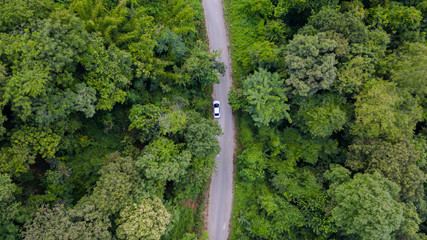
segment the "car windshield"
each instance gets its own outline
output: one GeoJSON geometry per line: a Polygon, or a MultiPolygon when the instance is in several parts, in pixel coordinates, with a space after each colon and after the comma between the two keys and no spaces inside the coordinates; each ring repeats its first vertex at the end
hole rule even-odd
{"type": "Polygon", "coordinates": [[[214,107],[219,107],[219,105],[220,104],[216,103],[215,102],[214,107]]]}

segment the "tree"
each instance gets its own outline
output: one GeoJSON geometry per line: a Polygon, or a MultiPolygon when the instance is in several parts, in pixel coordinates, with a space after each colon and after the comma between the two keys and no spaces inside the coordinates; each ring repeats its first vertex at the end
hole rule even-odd
{"type": "Polygon", "coordinates": [[[356,117],[356,121],[352,129],[353,134],[365,138],[373,138],[380,137],[394,141],[412,136],[415,125],[421,118],[422,109],[417,102],[407,91],[397,88],[395,84],[390,82],[386,82],[382,80],[372,80],[367,85],[365,89],[356,97],[355,109],[356,117]]]}
{"type": "Polygon", "coordinates": [[[228,102],[231,108],[235,111],[237,111],[241,109],[245,109],[247,107],[247,103],[243,95],[243,89],[241,88],[234,87],[230,89],[228,96],[228,102]]]}
{"type": "Polygon", "coordinates": [[[23,173],[29,171],[29,165],[35,163],[35,154],[33,154],[29,146],[23,145],[18,143],[13,145],[10,147],[2,147],[0,150],[0,173],[7,173],[13,176],[18,176],[23,173]]]}
{"type": "Polygon", "coordinates": [[[17,145],[22,146],[26,149],[31,149],[30,153],[35,154],[40,154],[43,158],[50,157],[54,157],[59,148],[59,144],[61,139],[62,134],[58,134],[53,130],[49,127],[39,128],[31,126],[23,126],[19,129],[17,129],[13,132],[11,140],[17,145]]]}
{"type": "Polygon", "coordinates": [[[304,135],[295,128],[286,128],[281,132],[281,136],[279,146],[281,151],[286,160],[293,164],[299,161],[303,161],[310,164],[316,164],[319,158],[326,159],[329,155],[333,155],[337,153],[338,141],[330,139],[314,138],[309,135],[304,135]]]}
{"type": "Polygon", "coordinates": [[[191,50],[190,55],[185,61],[181,69],[184,75],[183,77],[187,82],[180,83],[185,86],[188,82],[191,86],[192,85],[204,87],[212,84],[219,83],[219,79],[218,74],[225,75],[225,67],[224,63],[218,61],[220,54],[219,52],[209,53],[207,46],[198,41],[194,48],[191,50]]]}
{"type": "Polygon", "coordinates": [[[393,1],[386,7],[377,6],[372,8],[368,19],[371,24],[371,27],[376,28],[381,28],[383,29],[392,36],[393,44],[398,46],[401,42],[406,41],[422,40],[424,38],[419,34],[422,18],[421,12],[412,6],[404,6],[400,3],[393,1]]]}
{"type": "Polygon", "coordinates": [[[217,155],[220,151],[220,147],[216,138],[217,135],[221,135],[222,133],[221,127],[215,122],[202,118],[199,116],[192,116],[188,122],[188,126],[184,134],[185,141],[187,146],[187,148],[194,158],[199,158],[203,159],[213,157],[217,155]]]}
{"type": "Polygon", "coordinates": [[[169,111],[159,118],[159,122],[161,130],[160,130],[163,135],[172,134],[174,134],[181,130],[185,129],[186,124],[188,117],[185,111],[184,111],[178,107],[172,107],[169,111]]]}
{"type": "Polygon", "coordinates": [[[357,43],[365,43],[368,39],[368,29],[363,22],[361,18],[355,16],[349,12],[343,13],[340,12],[334,8],[324,8],[316,14],[309,18],[308,22],[303,28],[299,30],[299,34],[305,34],[314,35],[317,33],[323,32],[330,31],[341,34],[350,44],[357,43]]]}
{"type": "Polygon", "coordinates": [[[275,174],[271,180],[273,185],[288,201],[293,202],[306,202],[312,199],[321,194],[322,187],[317,181],[317,179],[313,172],[308,168],[297,168],[287,172],[283,171],[279,171],[279,173],[275,174]]]}
{"type": "Polygon", "coordinates": [[[348,234],[354,234],[358,235],[363,239],[391,239],[391,233],[399,228],[403,220],[403,212],[402,205],[395,200],[399,191],[399,187],[395,184],[381,176],[378,172],[373,174],[356,174],[354,178],[335,187],[330,189],[329,193],[332,199],[336,204],[332,211],[332,218],[336,225],[348,234]]]}
{"type": "Polygon", "coordinates": [[[39,19],[47,17],[54,7],[54,1],[50,0],[9,0],[1,2],[3,3],[0,6],[0,12],[2,13],[0,16],[0,32],[6,32],[11,31],[21,24],[25,24],[32,20],[39,19]]]}
{"type": "Polygon", "coordinates": [[[415,163],[419,159],[418,151],[414,149],[414,146],[407,141],[402,141],[394,144],[379,140],[356,140],[353,144],[349,146],[349,152],[347,158],[347,165],[351,167],[354,170],[364,170],[371,173],[377,171],[381,173],[386,177],[400,186],[401,189],[399,197],[404,201],[414,201],[418,199],[423,195],[424,191],[423,185],[427,178],[415,163]]]}
{"type": "Polygon", "coordinates": [[[279,57],[280,49],[273,43],[269,41],[260,41],[252,44],[244,53],[247,57],[242,59],[242,65],[246,70],[246,72],[251,72],[256,69],[261,68],[271,71],[273,71],[279,67],[280,61],[279,57]]]}
{"type": "Polygon", "coordinates": [[[425,102],[425,96],[427,96],[427,77],[426,71],[427,67],[427,45],[420,43],[411,43],[405,42],[398,50],[394,52],[397,57],[393,63],[393,66],[391,70],[392,80],[397,83],[398,86],[408,90],[409,92],[418,96],[421,100],[425,102]]]}
{"type": "Polygon", "coordinates": [[[159,107],[155,105],[151,104],[142,105],[134,104],[131,109],[129,113],[129,119],[131,122],[129,128],[138,130],[142,136],[141,142],[147,142],[154,138],[158,133],[160,131],[159,126],[159,122],[160,118],[163,114],[163,110],[159,107]]]}
{"type": "Polygon", "coordinates": [[[243,94],[246,98],[248,102],[247,112],[251,114],[252,118],[257,126],[267,126],[271,123],[277,122],[285,118],[290,122],[292,122],[288,113],[290,106],[284,103],[287,101],[286,92],[290,88],[285,88],[283,81],[277,73],[273,74],[264,69],[260,69],[248,77],[243,84],[243,94]]]}
{"type": "Polygon", "coordinates": [[[346,100],[336,95],[330,94],[326,94],[324,95],[315,95],[308,97],[299,99],[298,103],[300,106],[295,117],[296,121],[295,124],[302,127],[306,131],[310,132],[314,137],[327,137],[343,129],[343,127],[347,120],[347,112],[345,106],[346,100]]]}
{"type": "Polygon", "coordinates": [[[411,203],[407,204],[408,203],[404,203],[402,204],[403,208],[403,215],[404,219],[398,231],[397,232],[397,238],[402,239],[422,239],[417,236],[417,232],[419,231],[419,224],[422,222],[417,213],[416,207],[411,203]]]}
{"type": "Polygon", "coordinates": [[[238,161],[237,165],[239,170],[237,175],[244,181],[252,182],[256,182],[265,180],[265,170],[267,167],[266,158],[262,151],[262,145],[256,145],[245,150],[237,157],[238,161]]]}
{"type": "Polygon", "coordinates": [[[129,157],[122,157],[117,153],[113,153],[109,158],[110,163],[100,169],[101,176],[97,182],[91,195],[86,198],[82,198],[78,204],[79,208],[84,206],[82,205],[93,204],[96,210],[108,214],[114,214],[120,211],[125,206],[132,201],[132,193],[139,183],[138,173],[133,160],[129,157]]]}
{"type": "Polygon", "coordinates": [[[280,195],[275,193],[264,184],[258,184],[260,185],[247,190],[251,193],[247,195],[249,204],[239,215],[239,219],[238,220],[246,232],[248,237],[259,239],[281,239],[287,236],[294,236],[295,230],[303,227],[304,223],[303,215],[299,209],[280,195]]]}
{"type": "Polygon", "coordinates": [[[153,240],[158,240],[164,233],[166,229],[166,225],[168,225],[170,221],[170,214],[159,199],[155,198],[156,199],[144,199],[138,204],[127,206],[120,212],[120,217],[117,221],[118,226],[116,234],[119,239],[125,239],[134,240],[138,239],[153,240]]]}
{"type": "Polygon", "coordinates": [[[177,181],[180,177],[186,173],[186,169],[190,162],[191,157],[191,153],[187,151],[180,151],[173,141],[163,137],[162,137],[152,142],[147,146],[145,148],[142,154],[138,159],[135,164],[143,173],[146,178],[158,181],[160,185],[165,185],[167,181],[177,181]]]}
{"type": "Polygon", "coordinates": [[[89,206],[85,206],[86,209],[75,210],[67,208],[62,205],[57,205],[51,209],[46,206],[41,207],[35,214],[34,218],[24,225],[24,230],[21,235],[25,240],[36,239],[76,239],[74,240],[83,239],[111,239],[111,235],[107,228],[112,226],[107,216],[97,212],[93,212],[92,209],[88,212],[89,206]]]}
{"type": "Polygon", "coordinates": [[[342,68],[339,69],[336,87],[341,94],[350,95],[359,93],[365,85],[371,78],[374,71],[372,64],[372,60],[368,58],[358,55],[353,58],[348,62],[344,64],[342,68]]]}
{"type": "Polygon", "coordinates": [[[307,12],[318,12],[320,9],[325,8],[331,8],[337,5],[337,1],[333,0],[319,0],[321,1],[315,0],[316,1],[310,0],[298,0],[294,1],[278,0],[277,2],[277,6],[275,10],[275,15],[281,17],[293,10],[297,12],[299,15],[304,13],[307,12]]]}
{"type": "Polygon", "coordinates": [[[293,39],[289,43],[287,47],[287,55],[285,59],[289,76],[285,81],[287,85],[293,87],[293,94],[304,96],[312,95],[320,90],[329,89],[335,81],[336,77],[336,70],[335,66],[336,62],[335,57],[334,50],[336,46],[336,42],[326,38],[324,33],[320,33],[314,36],[302,35],[295,35],[293,39]]]}
{"type": "Polygon", "coordinates": [[[122,51],[113,46],[105,49],[101,38],[94,34],[87,33],[81,20],[69,14],[54,12],[50,19],[34,21],[22,28],[9,34],[3,34],[0,53],[0,57],[6,60],[2,63],[9,69],[15,69],[6,75],[2,105],[10,104],[13,112],[24,121],[35,119],[38,124],[42,126],[48,125],[65,118],[73,112],[83,112],[86,117],[92,117],[95,109],[111,110],[115,103],[124,101],[126,94],[124,90],[128,85],[132,76],[130,69],[131,58],[129,54],[122,51]]]}
{"type": "Polygon", "coordinates": [[[86,55],[82,62],[87,70],[87,73],[84,78],[88,86],[96,90],[98,94],[97,97],[96,109],[107,110],[111,110],[116,102],[123,103],[127,94],[124,90],[130,83],[132,76],[130,65],[132,64],[130,54],[119,49],[113,45],[106,50],[104,48],[99,42],[95,46],[91,55],[86,55]]]}
{"type": "Polygon", "coordinates": [[[14,239],[18,233],[19,227],[14,224],[14,221],[17,217],[19,212],[19,208],[22,203],[15,201],[15,197],[14,194],[16,190],[17,186],[12,182],[8,174],[0,174],[0,235],[6,239],[14,239]]]}

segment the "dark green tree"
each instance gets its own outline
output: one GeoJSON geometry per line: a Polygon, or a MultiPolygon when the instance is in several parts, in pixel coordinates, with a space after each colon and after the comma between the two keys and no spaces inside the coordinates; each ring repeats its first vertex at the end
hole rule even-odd
{"type": "Polygon", "coordinates": [[[349,146],[349,150],[347,158],[347,165],[354,170],[362,170],[373,173],[373,172],[377,171],[381,173],[386,177],[400,186],[401,190],[399,195],[401,200],[408,201],[416,201],[423,195],[424,191],[423,185],[427,178],[423,172],[419,168],[416,164],[416,162],[419,158],[418,152],[413,145],[406,141],[399,142],[394,144],[379,140],[356,140],[353,144],[349,146]]]}
{"type": "Polygon", "coordinates": [[[186,144],[187,148],[194,158],[199,158],[203,159],[215,156],[219,153],[220,149],[216,136],[223,134],[221,128],[218,124],[219,123],[204,119],[199,116],[192,116],[188,122],[188,126],[184,134],[186,144]]]}
{"type": "Polygon", "coordinates": [[[332,31],[341,34],[350,44],[357,43],[365,43],[368,39],[368,29],[363,22],[361,18],[357,17],[350,13],[342,13],[337,10],[333,8],[324,8],[319,12],[311,17],[306,25],[301,29],[299,31],[300,34],[305,34],[314,35],[321,32],[332,31]]]}
{"type": "Polygon", "coordinates": [[[219,74],[224,75],[225,73],[225,67],[224,63],[218,61],[220,54],[219,52],[209,53],[207,46],[198,41],[194,48],[191,50],[190,55],[185,61],[181,69],[183,73],[183,80],[179,80],[181,85],[186,85],[186,84],[204,87],[212,84],[219,83],[219,74]],[[180,82],[185,81],[187,82],[180,82]]]}

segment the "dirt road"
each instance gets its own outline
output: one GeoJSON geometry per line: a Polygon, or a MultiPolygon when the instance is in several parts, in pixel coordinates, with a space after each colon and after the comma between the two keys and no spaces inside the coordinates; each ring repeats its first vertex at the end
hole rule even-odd
{"type": "Polygon", "coordinates": [[[220,84],[215,84],[213,95],[213,99],[221,101],[221,118],[218,120],[223,130],[224,134],[218,138],[222,150],[216,158],[217,166],[217,171],[213,174],[210,189],[210,193],[208,211],[208,229],[210,240],[227,240],[229,231],[229,223],[232,206],[233,170],[233,155],[235,146],[234,133],[234,123],[231,109],[228,103],[228,94],[229,90],[232,85],[230,57],[228,50],[228,40],[224,18],[222,0],[203,0],[203,4],[206,22],[207,34],[208,34],[210,49],[221,51],[221,61],[225,63],[226,67],[226,74],[221,79],[220,84]]]}

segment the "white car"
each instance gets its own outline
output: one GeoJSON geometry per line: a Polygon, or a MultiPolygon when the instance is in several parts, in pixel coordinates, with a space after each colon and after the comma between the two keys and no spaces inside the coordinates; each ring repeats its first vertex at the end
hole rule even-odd
{"type": "Polygon", "coordinates": [[[214,100],[213,105],[214,118],[220,118],[220,103],[219,101],[215,101],[214,100]]]}

